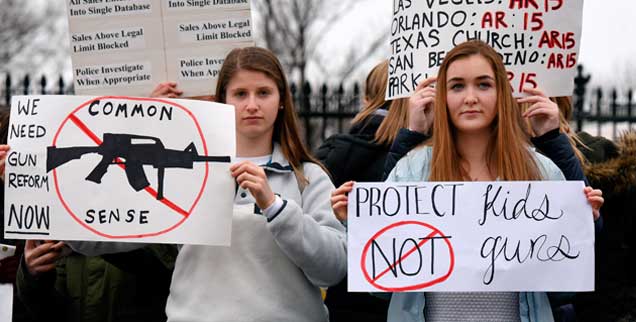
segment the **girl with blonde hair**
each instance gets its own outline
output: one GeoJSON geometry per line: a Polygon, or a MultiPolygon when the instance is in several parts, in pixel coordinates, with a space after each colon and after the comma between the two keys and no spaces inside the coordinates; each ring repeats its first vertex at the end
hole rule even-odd
{"type": "MultiPolygon", "coordinates": [[[[480,41],[470,41],[459,45],[448,53],[439,70],[433,107],[435,116],[433,121],[432,138],[428,143],[419,147],[400,160],[388,177],[387,181],[469,181],[564,180],[563,174],[550,160],[531,149],[521,113],[513,96],[502,60],[492,48],[480,41]]],[[[388,322],[407,321],[433,322],[446,321],[553,321],[550,303],[546,293],[538,292],[528,293],[506,292],[484,293],[473,292],[459,293],[393,293],[388,313],[388,322]]],[[[526,116],[538,113],[549,107],[547,99],[541,96],[539,91],[528,90],[532,96],[520,101],[533,103],[526,116]]],[[[351,188],[343,184],[332,196],[332,205],[336,213],[346,213],[346,203],[342,199],[351,188]]],[[[587,187],[585,192],[597,218],[602,200],[599,191],[587,187]]]]}

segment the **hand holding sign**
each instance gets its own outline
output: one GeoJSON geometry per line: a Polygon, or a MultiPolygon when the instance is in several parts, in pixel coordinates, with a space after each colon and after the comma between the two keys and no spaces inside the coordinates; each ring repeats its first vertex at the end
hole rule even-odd
{"type": "Polygon", "coordinates": [[[10,148],[10,146],[5,144],[1,145],[0,146],[0,179],[4,181],[5,173],[5,165],[7,154],[10,148]]]}
{"type": "Polygon", "coordinates": [[[268,182],[266,174],[262,168],[249,161],[243,161],[230,167],[231,174],[234,177],[241,188],[248,189],[254,198],[259,208],[265,209],[274,203],[275,197],[268,182]]]}
{"type": "Polygon", "coordinates": [[[348,194],[352,191],[353,187],[354,181],[348,181],[342,185],[332,192],[331,197],[331,203],[333,211],[339,221],[343,222],[347,220],[348,194]]]}
{"type": "Polygon", "coordinates": [[[524,88],[524,93],[530,94],[531,96],[518,99],[518,103],[528,103],[532,105],[523,113],[523,117],[529,119],[534,135],[538,137],[552,130],[559,128],[560,124],[559,113],[559,109],[557,104],[549,99],[542,91],[538,89],[524,88]]]}
{"type": "Polygon", "coordinates": [[[25,246],[24,259],[28,272],[33,276],[37,276],[55,269],[57,260],[64,256],[62,251],[65,246],[63,242],[56,242],[50,241],[40,242],[33,240],[27,240],[25,246]]]}
{"type": "Polygon", "coordinates": [[[433,109],[436,92],[434,85],[437,79],[436,75],[426,79],[418,85],[414,93],[409,97],[409,128],[410,130],[426,134],[428,133],[432,125],[434,118],[434,114],[433,109]]]}
{"type": "Polygon", "coordinates": [[[183,91],[177,88],[177,82],[162,82],[155,87],[149,97],[177,98],[183,94],[183,91]]]}
{"type": "Polygon", "coordinates": [[[591,187],[585,187],[584,190],[588,203],[590,204],[593,210],[593,216],[595,221],[599,219],[600,215],[600,209],[604,203],[604,199],[602,196],[602,191],[599,189],[594,189],[591,187]]]}

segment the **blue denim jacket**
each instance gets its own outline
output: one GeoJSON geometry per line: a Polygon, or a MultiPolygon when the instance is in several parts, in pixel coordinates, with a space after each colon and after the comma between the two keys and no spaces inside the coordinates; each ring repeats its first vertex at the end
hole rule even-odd
{"type": "MultiPolygon", "coordinates": [[[[430,164],[432,157],[432,148],[427,146],[413,150],[400,160],[388,176],[387,181],[397,182],[402,181],[427,181],[430,173],[430,164]]],[[[424,316],[425,298],[424,293],[394,293],[391,298],[387,322],[425,322],[424,316]]],[[[547,294],[543,292],[521,292],[519,296],[520,322],[554,322],[549,301],[547,294]]],[[[544,180],[566,180],[557,166],[547,158],[534,151],[532,152],[544,180]]]]}

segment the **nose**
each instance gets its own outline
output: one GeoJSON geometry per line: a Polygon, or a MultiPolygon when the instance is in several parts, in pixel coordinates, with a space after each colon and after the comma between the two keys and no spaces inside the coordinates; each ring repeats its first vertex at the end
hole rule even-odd
{"type": "Polygon", "coordinates": [[[255,95],[250,94],[248,98],[247,99],[246,106],[246,110],[250,112],[256,112],[259,108],[259,104],[255,95]]]}
{"type": "Polygon", "coordinates": [[[465,104],[470,106],[476,104],[478,101],[477,94],[476,96],[476,91],[472,86],[468,86],[464,100],[465,104]]]}

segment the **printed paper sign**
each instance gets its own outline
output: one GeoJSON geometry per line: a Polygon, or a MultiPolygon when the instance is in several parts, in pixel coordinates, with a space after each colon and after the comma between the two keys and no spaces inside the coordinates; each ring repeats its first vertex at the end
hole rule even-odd
{"type": "Polygon", "coordinates": [[[234,181],[229,172],[230,159],[235,153],[234,108],[228,105],[198,101],[118,97],[42,96],[13,96],[9,140],[11,148],[6,161],[5,187],[6,195],[4,225],[6,238],[23,239],[119,241],[220,245],[229,245],[234,188],[234,181]]]}
{"type": "Polygon", "coordinates": [[[348,218],[348,291],[362,292],[483,291],[594,291],[594,230],[591,209],[583,193],[584,185],[579,181],[536,182],[434,182],[412,183],[357,183],[349,195],[348,218]]]}
{"type": "Polygon", "coordinates": [[[253,45],[250,6],[248,0],[232,1],[204,0],[140,0],[96,1],[68,0],[67,4],[74,76],[76,93],[83,95],[121,95],[148,96],[156,85],[164,81],[177,81],[184,97],[214,94],[218,72],[227,53],[234,48],[253,45]]]}
{"type": "Polygon", "coordinates": [[[391,30],[391,56],[389,62],[389,81],[386,94],[387,99],[407,97],[419,83],[428,77],[436,74],[447,52],[459,44],[471,40],[479,39],[489,44],[501,55],[515,96],[521,96],[522,88],[540,88],[549,96],[572,96],[581,35],[583,0],[493,0],[471,1],[425,0],[418,1],[404,0],[394,0],[391,30]]]}

